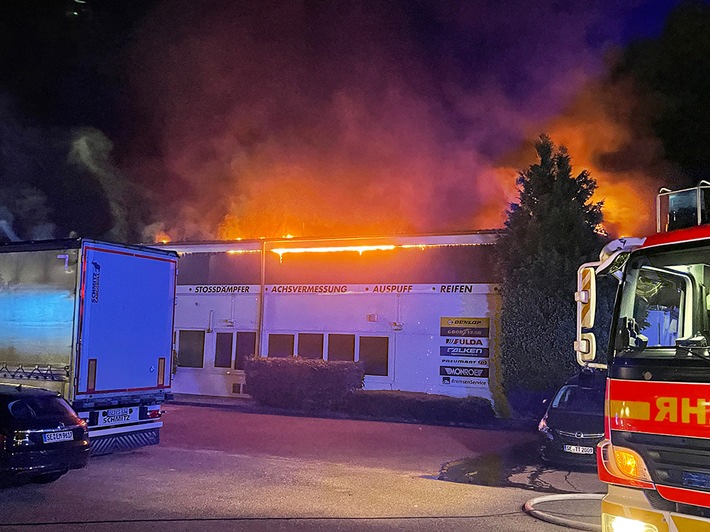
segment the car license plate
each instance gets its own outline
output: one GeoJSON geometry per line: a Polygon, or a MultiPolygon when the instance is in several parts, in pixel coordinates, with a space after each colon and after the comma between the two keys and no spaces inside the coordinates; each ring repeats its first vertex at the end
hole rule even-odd
{"type": "Polygon", "coordinates": [[[581,446],[569,445],[564,445],[564,451],[566,452],[578,454],[594,454],[594,447],[581,446]]]}
{"type": "Polygon", "coordinates": [[[43,439],[44,443],[50,443],[73,440],[73,431],[62,431],[60,432],[55,432],[47,433],[43,434],[43,439]]]}

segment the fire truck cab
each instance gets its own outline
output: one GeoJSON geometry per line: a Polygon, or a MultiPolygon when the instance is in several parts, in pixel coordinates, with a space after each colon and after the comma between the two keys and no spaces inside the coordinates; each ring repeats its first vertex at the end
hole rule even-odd
{"type": "Polygon", "coordinates": [[[662,189],[657,197],[657,233],[645,238],[621,239],[606,245],[598,262],[583,264],[578,273],[576,354],[579,364],[607,369],[605,412],[605,437],[596,449],[599,478],[608,484],[608,492],[602,503],[602,531],[607,532],[657,532],[710,530],[710,182],[701,182],[699,186],[677,191],[662,189]],[[595,313],[596,279],[600,275],[612,275],[619,281],[606,364],[596,361],[595,313]]]}

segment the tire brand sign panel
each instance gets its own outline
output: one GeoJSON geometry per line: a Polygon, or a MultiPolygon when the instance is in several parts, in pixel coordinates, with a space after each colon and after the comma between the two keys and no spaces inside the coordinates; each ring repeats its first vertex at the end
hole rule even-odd
{"type": "Polygon", "coordinates": [[[478,387],[488,386],[489,368],[489,338],[490,318],[462,317],[440,317],[440,332],[441,344],[439,348],[439,376],[442,385],[451,386],[478,387]]]}

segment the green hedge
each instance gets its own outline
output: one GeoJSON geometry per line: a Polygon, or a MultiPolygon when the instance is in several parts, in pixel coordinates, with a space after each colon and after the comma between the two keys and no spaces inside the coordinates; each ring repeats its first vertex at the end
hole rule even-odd
{"type": "Polygon", "coordinates": [[[489,400],[479,397],[459,398],[441,395],[412,392],[369,390],[359,390],[348,396],[347,401],[343,410],[351,416],[388,420],[393,419],[414,422],[434,424],[486,424],[495,419],[495,413],[489,400]]]}
{"type": "Polygon", "coordinates": [[[312,410],[331,410],[341,408],[350,392],[363,387],[364,373],[363,365],[359,362],[333,362],[321,360],[304,359],[299,357],[278,358],[252,357],[246,361],[245,370],[247,391],[258,403],[268,406],[312,410]]]}
{"type": "Polygon", "coordinates": [[[262,405],[295,411],[305,411],[329,415],[335,413],[361,419],[392,420],[432,424],[455,424],[476,425],[487,424],[496,418],[490,401],[479,397],[460,398],[425,393],[379,390],[362,390],[364,378],[363,365],[358,362],[335,362],[305,359],[299,357],[279,358],[253,357],[247,360],[245,368],[247,393],[257,402],[262,405]]]}

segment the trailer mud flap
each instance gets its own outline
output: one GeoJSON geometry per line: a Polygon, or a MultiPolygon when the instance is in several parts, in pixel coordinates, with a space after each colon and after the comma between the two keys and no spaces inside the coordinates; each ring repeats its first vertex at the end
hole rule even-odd
{"type": "Polygon", "coordinates": [[[159,444],[160,438],[160,427],[156,427],[145,430],[90,437],[91,456],[96,456],[131,450],[140,447],[159,444]]]}

